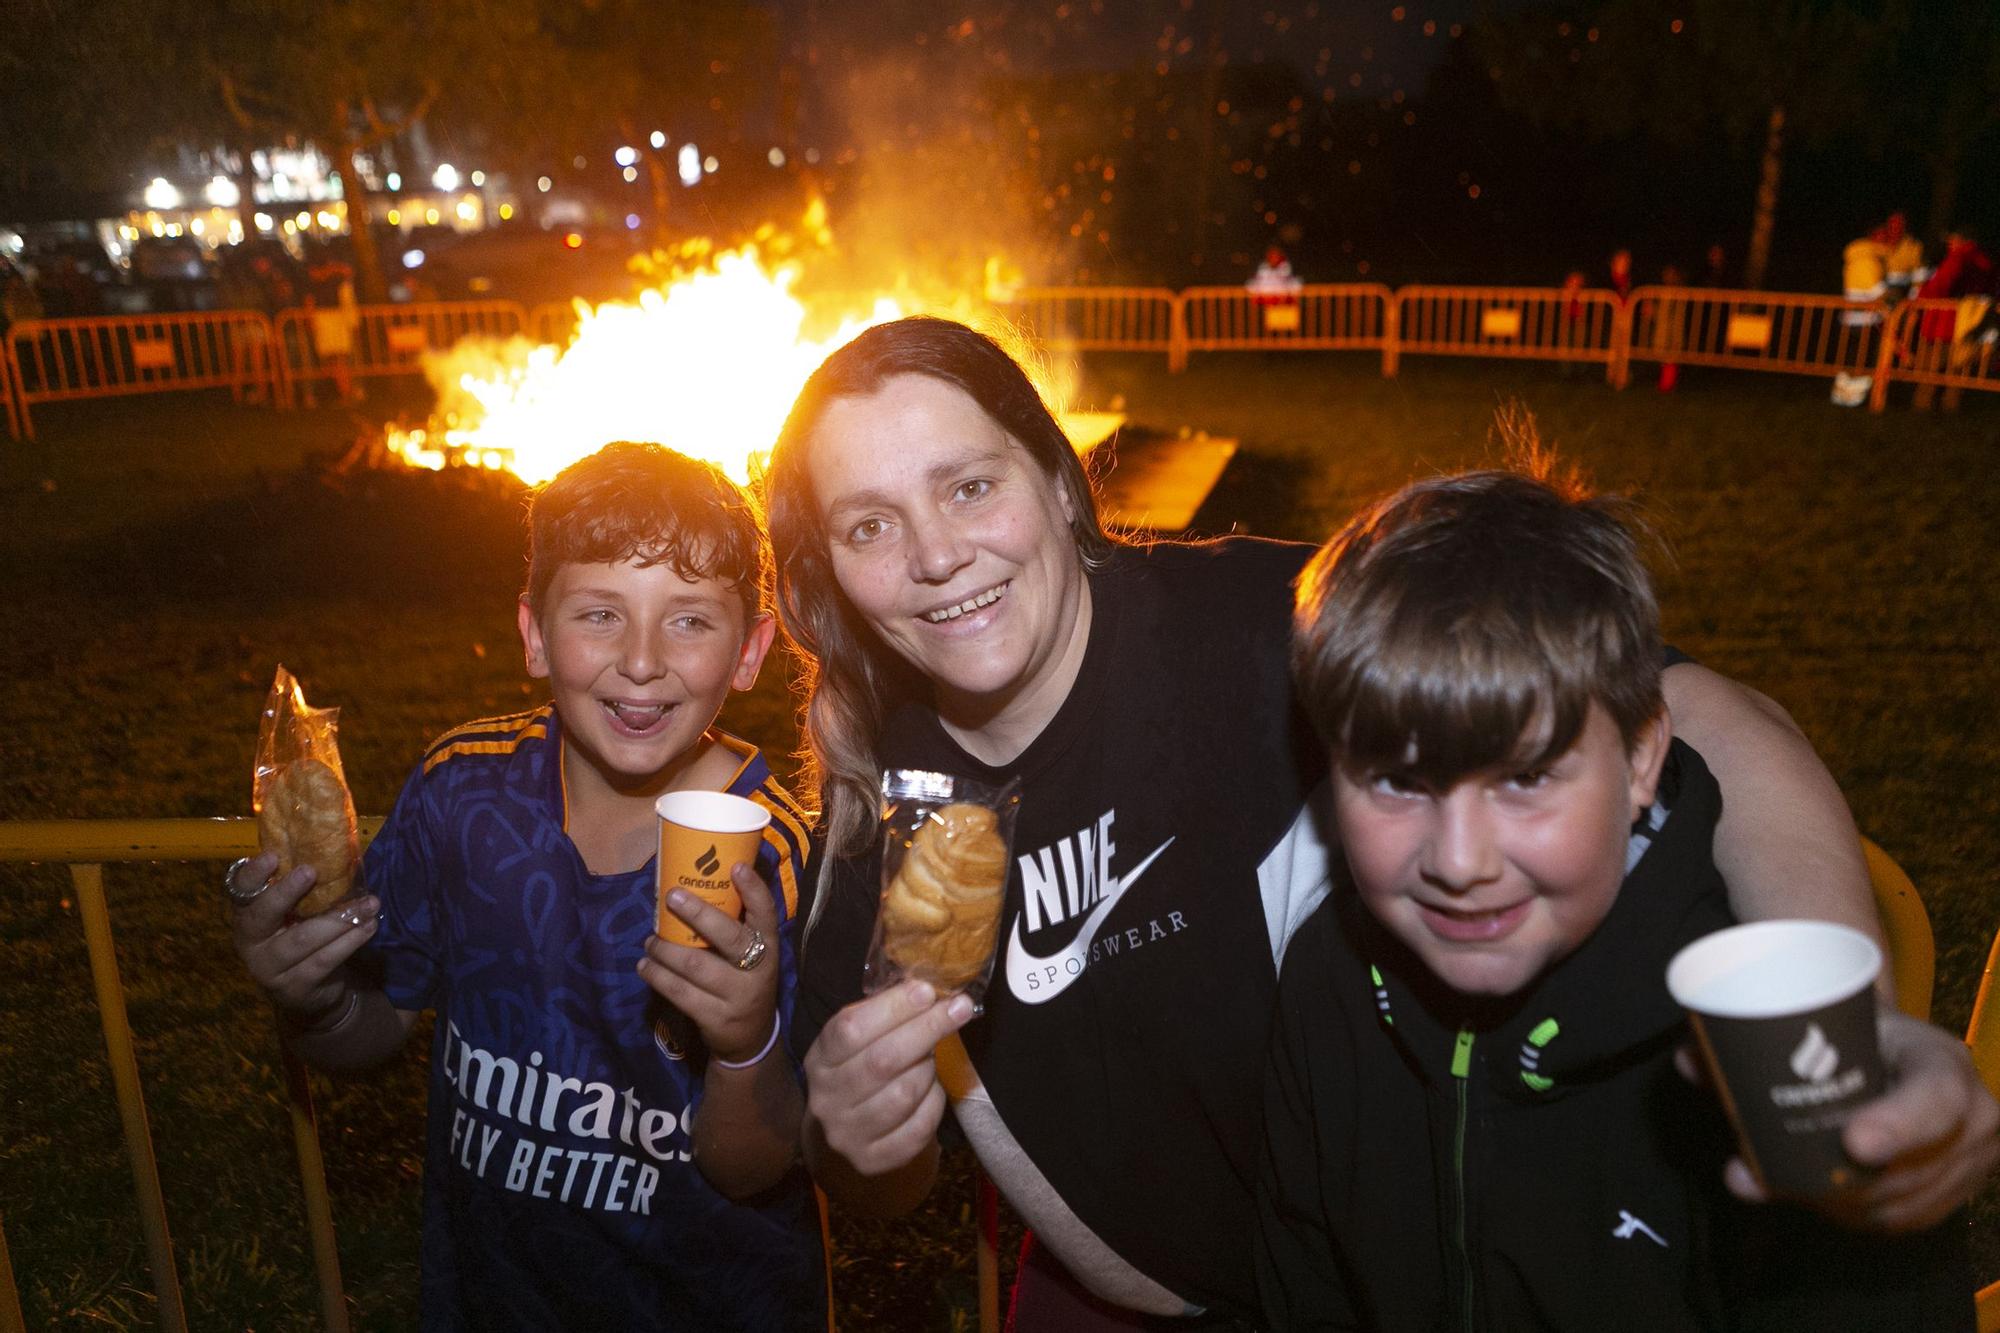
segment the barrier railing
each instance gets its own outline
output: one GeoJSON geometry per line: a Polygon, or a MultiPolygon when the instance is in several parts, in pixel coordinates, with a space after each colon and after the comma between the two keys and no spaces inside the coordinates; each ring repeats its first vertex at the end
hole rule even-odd
{"type": "Polygon", "coordinates": [[[1870,372],[1879,354],[1886,307],[1875,302],[1852,302],[1838,296],[1670,287],[1640,287],[1633,291],[1626,359],[1825,376],[1870,372]]]}
{"type": "Polygon", "coordinates": [[[34,438],[32,404],[165,391],[229,388],[238,399],[275,394],[276,376],[272,323],[261,314],[249,311],[213,311],[23,320],[7,329],[5,355],[12,387],[11,416],[24,436],[34,438]]]}
{"type": "MultiPolygon", "coordinates": [[[[188,1327],[112,931],[103,871],[106,863],[223,860],[256,852],[258,835],[254,818],[219,819],[91,820],[0,823],[0,862],[67,863],[74,888],[135,1189],[161,1329],[178,1333],[188,1327]]],[[[321,1153],[305,1066],[281,1038],[289,1111],[324,1327],[332,1333],[345,1333],[349,1325],[321,1153]]],[[[19,1311],[18,1292],[0,1235],[0,1314],[19,1311]]],[[[362,819],[362,839],[372,838],[381,820],[362,819]]]]}
{"type": "Polygon", "coordinates": [[[311,403],[321,382],[330,383],[345,396],[354,378],[421,374],[424,353],[445,349],[469,335],[508,337],[527,332],[527,316],[520,304],[511,301],[470,301],[289,309],[280,314],[276,327],[289,406],[302,396],[311,403]]]}
{"type": "Polygon", "coordinates": [[[4,417],[9,437],[18,440],[22,433],[22,426],[19,419],[11,360],[4,348],[0,348],[0,412],[4,417]]]}
{"type": "Polygon", "coordinates": [[[1393,292],[1382,284],[1351,284],[1304,285],[1289,293],[1254,292],[1242,287],[1194,287],[1181,293],[1184,344],[1188,351],[1235,350],[1333,350],[1382,348],[1390,335],[1393,292]]]}
{"type": "Polygon", "coordinates": [[[1396,291],[1392,347],[1385,352],[1385,374],[1395,375],[1401,354],[1457,355],[1605,364],[1610,379],[1621,362],[1622,308],[1615,294],[1606,290],[1527,287],[1473,287],[1412,285],[1396,291]]]}
{"type": "Polygon", "coordinates": [[[529,313],[528,336],[538,343],[567,346],[578,326],[578,317],[574,303],[545,303],[534,306],[529,313]]]}
{"type": "Polygon", "coordinates": [[[1166,351],[1173,369],[1184,365],[1185,351],[1181,338],[1180,299],[1173,291],[1161,288],[1117,288],[1052,287],[1019,289],[1008,303],[1035,336],[1051,344],[1079,350],[1166,351]]]}
{"type": "Polygon", "coordinates": [[[1904,302],[1893,310],[1877,361],[1870,397],[1871,410],[1879,412],[1885,409],[1892,380],[1916,384],[1914,405],[1921,409],[1930,407],[1941,386],[1946,407],[1954,406],[1964,389],[2000,391],[2000,325],[1993,303],[1952,299],[1921,299],[1904,302]]]}

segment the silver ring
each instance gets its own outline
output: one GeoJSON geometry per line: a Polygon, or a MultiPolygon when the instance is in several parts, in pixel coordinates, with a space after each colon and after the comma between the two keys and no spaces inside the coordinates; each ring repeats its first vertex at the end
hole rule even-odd
{"type": "Polygon", "coordinates": [[[767,942],[760,931],[753,927],[750,930],[750,939],[742,953],[735,961],[735,966],[742,971],[751,971],[759,965],[767,951],[767,942]]]}
{"type": "Polygon", "coordinates": [[[269,887],[271,880],[266,880],[249,893],[240,893],[236,887],[236,875],[252,858],[242,857],[231,863],[226,872],[223,889],[224,895],[233,906],[240,908],[246,906],[260,895],[269,887]]]}

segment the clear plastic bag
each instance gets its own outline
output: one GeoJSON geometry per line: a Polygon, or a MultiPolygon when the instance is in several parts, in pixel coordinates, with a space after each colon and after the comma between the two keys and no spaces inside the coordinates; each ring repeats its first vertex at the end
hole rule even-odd
{"type": "Polygon", "coordinates": [[[979,1005],[990,979],[1011,863],[1011,845],[1020,798],[1018,781],[997,789],[961,777],[919,770],[888,770],[883,775],[883,821],[882,895],[864,976],[864,991],[871,994],[910,977],[929,981],[940,993],[963,992],[979,1005]]]}
{"type": "Polygon", "coordinates": [[[337,709],[309,708],[298,681],[280,664],[262,715],[253,778],[253,808],[257,815],[262,850],[279,855],[278,876],[303,863],[315,867],[317,881],[295,909],[301,918],[321,913],[351,894],[358,857],[356,818],[337,747],[337,709]]]}

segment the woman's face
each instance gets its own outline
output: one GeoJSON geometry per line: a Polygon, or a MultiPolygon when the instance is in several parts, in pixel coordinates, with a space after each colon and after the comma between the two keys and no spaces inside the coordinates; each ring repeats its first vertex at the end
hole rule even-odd
{"type": "Polygon", "coordinates": [[[808,471],[839,589],[881,639],[934,683],[945,719],[974,730],[999,717],[1039,726],[1055,713],[1073,680],[1087,634],[1087,585],[1069,526],[1070,500],[1014,439],[961,389],[913,372],[891,378],[871,395],[838,400],[827,410],[809,439],[808,471]]]}

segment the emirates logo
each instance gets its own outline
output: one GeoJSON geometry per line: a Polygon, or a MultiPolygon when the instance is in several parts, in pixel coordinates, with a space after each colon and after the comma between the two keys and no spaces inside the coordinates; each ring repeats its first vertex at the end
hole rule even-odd
{"type": "Polygon", "coordinates": [[[694,863],[696,869],[704,876],[713,876],[719,869],[720,863],[716,848],[713,844],[697,857],[694,863]]]}
{"type": "Polygon", "coordinates": [[[1827,1039],[1816,1023],[1809,1024],[1803,1039],[1790,1056],[1789,1064],[1795,1075],[1802,1080],[1818,1083],[1831,1078],[1839,1064],[1839,1052],[1827,1039]]]}

